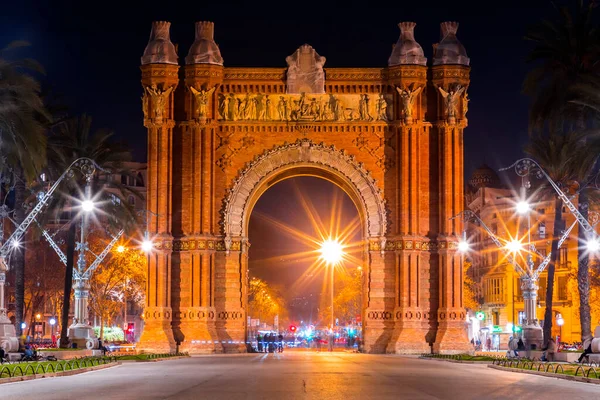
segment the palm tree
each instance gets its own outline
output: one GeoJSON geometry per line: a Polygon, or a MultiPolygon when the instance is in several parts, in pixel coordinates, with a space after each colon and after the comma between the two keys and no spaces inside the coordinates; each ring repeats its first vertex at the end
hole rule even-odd
{"type": "MultiPolygon", "coordinates": [[[[0,52],[0,175],[12,175],[14,195],[14,220],[16,224],[21,224],[25,217],[24,205],[26,196],[26,182],[36,179],[46,161],[46,149],[45,124],[50,118],[44,107],[40,94],[40,85],[32,74],[44,72],[37,62],[28,59],[18,60],[13,60],[7,57],[9,51],[19,47],[27,46],[27,42],[14,42],[0,52]]],[[[21,336],[21,323],[23,319],[25,272],[25,257],[24,250],[13,252],[11,259],[12,266],[15,270],[16,330],[18,335],[21,336]]]]}
{"type": "MultiPolygon", "coordinates": [[[[108,222],[105,226],[109,231],[124,228],[129,231],[135,227],[137,218],[133,207],[126,201],[120,201],[129,194],[141,196],[138,192],[111,179],[112,174],[133,176],[133,173],[127,170],[124,163],[131,159],[130,152],[123,146],[112,141],[113,132],[106,130],[91,131],[91,119],[88,115],[66,120],[56,126],[49,138],[48,145],[48,169],[50,177],[58,177],[75,160],[82,157],[91,158],[103,171],[97,171],[91,183],[94,196],[94,201],[98,203],[101,210],[103,223],[108,222]],[[117,197],[108,192],[109,187],[114,189],[121,195],[117,197]]],[[[80,198],[86,184],[85,180],[81,175],[65,182],[62,190],[65,195],[57,198],[51,207],[57,212],[72,211],[66,241],[66,254],[67,258],[61,327],[61,347],[67,347],[67,333],[74,262],[74,256],[76,241],[77,218],[72,212],[74,203],[80,198]]]]}
{"type": "MultiPolygon", "coordinates": [[[[534,158],[550,177],[564,191],[571,190],[574,182],[578,182],[584,177],[588,176],[594,165],[597,158],[597,152],[590,149],[582,140],[583,135],[578,133],[569,134],[551,134],[547,136],[537,135],[531,138],[530,142],[526,147],[524,151],[534,158]]],[[[558,257],[558,242],[565,228],[565,224],[562,216],[563,202],[554,190],[545,181],[537,190],[537,195],[554,200],[554,225],[553,229],[550,262],[547,268],[546,304],[543,327],[545,344],[551,338],[552,322],[553,315],[552,310],[552,302],[554,287],[554,276],[556,264],[558,257]]]]}
{"type": "MultiPolygon", "coordinates": [[[[572,7],[564,6],[556,8],[559,15],[555,21],[544,20],[529,31],[525,38],[535,43],[527,61],[537,64],[526,77],[523,88],[525,93],[533,97],[530,109],[530,132],[542,133],[546,128],[555,133],[559,129],[566,133],[576,130],[584,132],[590,109],[581,104],[581,91],[575,88],[584,86],[589,79],[598,75],[600,71],[600,31],[594,17],[595,1],[574,0],[572,7]]],[[[580,247],[578,265],[578,289],[580,297],[580,321],[583,343],[591,338],[591,319],[589,305],[589,255],[580,247]]],[[[580,190],[578,201],[579,212],[587,219],[588,213],[588,193],[580,190]]],[[[579,228],[579,240],[585,240],[585,232],[579,228]]],[[[591,177],[589,175],[580,177],[584,183],[591,177]]],[[[587,171],[593,174],[594,166],[587,171]]],[[[583,141],[589,139],[584,136],[583,141]]]]}

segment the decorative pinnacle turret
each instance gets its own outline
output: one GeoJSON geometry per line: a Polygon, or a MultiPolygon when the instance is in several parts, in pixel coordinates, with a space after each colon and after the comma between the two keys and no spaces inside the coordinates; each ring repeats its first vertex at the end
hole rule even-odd
{"type": "Polygon", "coordinates": [[[198,21],[195,25],[195,40],[191,47],[185,60],[187,64],[206,64],[223,65],[223,60],[218,46],[214,40],[214,23],[209,21],[198,21]]]}
{"type": "Polygon", "coordinates": [[[414,29],[417,23],[413,22],[402,22],[398,24],[398,25],[401,31],[401,37],[402,35],[405,39],[414,40],[414,29]]]}
{"type": "Polygon", "coordinates": [[[443,22],[440,24],[441,32],[441,40],[445,37],[450,34],[456,35],[459,26],[459,22],[450,21],[446,21],[448,22],[443,22]]]}
{"type": "Polygon", "coordinates": [[[426,65],[426,58],[424,57],[424,53],[421,47],[415,39],[414,34],[414,30],[416,26],[416,22],[400,22],[398,26],[401,32],[398,40],[395,46],[393,47],[392,52],[388,60],[388,66],[405,65],[426,65]]]}
{"type": "Polygon", "coordinates": [[[144,51],[141,61],[141,65],[152,64],[177,64],[177,52],[174,45],[170,40],[170,27],[171,23],[166,21],[153,21],[149,41],[144,51]]]}
{"type": "Polygon", "coordinates": [[[150,41],[157,40],[157,39],[162,40],[170,40],[170,27],[171,23],[167,21],[154,21],[152,24],[152,28],[151,32],[150,41]]]}
{"type": "Polygon", "coordinates": [[[459,26],[459,22],[449,21],[440,23],[441,39],[437,46],[434,45],[434,50],[433,65],[463,65],[468,66],[470,62],[465,49],[458,39],[456,35],[459,26]]]}
{"type": "Polygon", "coordinates": [[[196,34],[195,38],[198,39],[202,38],[212,40],[214,39],[214,23],[209,21],[198,21],[200,22],[196,22],[196,34]]]}

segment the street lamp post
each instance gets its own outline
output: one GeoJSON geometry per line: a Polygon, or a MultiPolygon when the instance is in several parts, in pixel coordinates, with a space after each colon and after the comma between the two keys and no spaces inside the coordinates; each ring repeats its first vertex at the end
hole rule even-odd
{"type": "Polygon", "coordinates": [[[558,345],[558,342],[562,341],[562,327],[564,324],[564,320],[561,314],[559,312],[556,316],[556,322],[560,329],[559,338],[559,340],[557,342],[558,345]]]}
{"type": "MultiPolygon", "coordinates": [[[[497,247],[501,249],[520,277],[525,309],[525,322],[522,328],[524,341],[533,349],[533,345],[537,348],[541,348],[543,340],[543,331],[538,322],[536,312],[538,284],[539,277],[549,263],[551,254],[548,254],[536,269],[531,252],[539,255],[528,235],[527,246],[515,239],[501,241],[496,235],[475,213],[466,209],[453,218],[462,216],[465,223],[470,222],[478,223],[487,233],[497,247]],[[527,254],[524,268],[518,263],[515,257],[517,253],[523,251],[525,247],[529,250],[529,254],[527,254]]],[[[557,248],[560,248],[569,235],[573,227],[573,224],[563,235],[558,242],[557,248]]],[[[459,250],[463,251],[468,251],[469,245],[466,239],[462,239],[462,244],[459,244],[459,250]]],[[[522,204],[516,208],[519,213],[527,212],[529,217],[529,212],[530,208],[522,204]]]]}
{"type": "MultiPolygon", "coordinates": [[[[38,202],[20,224],[15,229],[8,239],[4,243],[0,243],[0,346],[8,352],[18,351],[18,340],[14,326],[7,316],[5,304],[4,288],[6,280],[6,273],[8,269],[8,259],[13,252],[20,247],[22,237],[41,211],[47,206],[54,193],[64,179],[74,176],[74,170],[77,169],[87,177],[91,177],[95,171],[96,165],[94,161],[88,158],[79,158],[71,164],[46,192],[40,192],[37,196],[38,202]]],[[[5,217],[6,211],[3,207],[1,218],[5,217]]],[[[0,229],[2,233],[4,229],[0,229]]],[[[0,234],[0,242],[2,237],[0,234]]]]}

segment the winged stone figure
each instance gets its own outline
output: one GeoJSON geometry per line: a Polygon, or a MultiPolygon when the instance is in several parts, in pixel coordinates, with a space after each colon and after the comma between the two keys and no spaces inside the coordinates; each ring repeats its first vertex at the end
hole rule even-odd
{"type": "Polygon", "coordinates": [[[209,89],[202,89],[198,90],[192,86],[188,87],[194,96],[195,102],[195,112],[198,117],[202,118],[206,117],[209,99],[216,87],[209,89]]]}
{"type": "Polygon", "coordinates": [[[413,109],[415,100],[423,88],[422,86],[415,88],[411,89],[409,88],[403,89],[397,86],[396,89],[400,95],[402,102],[403,111],[404,117],[407,121],[411,121],[413,117],[413,109]]]}
{"type": "Polygon", "coordinates": [[[457,106],[458,102],[466,88],[461,85],[457,85],[454,89],[450,89],[449,91],[444,90],[443,88],[438,86],[438,89],[444,99],[445,107],[445,113],[448,118],[455,118],[457,111],[457,106]]]}

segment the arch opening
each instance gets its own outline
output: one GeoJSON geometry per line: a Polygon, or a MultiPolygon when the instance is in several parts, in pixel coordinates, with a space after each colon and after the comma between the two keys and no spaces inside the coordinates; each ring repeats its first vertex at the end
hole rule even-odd
{"type": "Polygon", "coordinates": [[[246,310],[250,324],[247,331],[247,339],[257,351],[267,351],[267,345],[258,344],[257,338],[271,332],[281,333],[287,345],[303,349],[316,347],[334,337],[336,346],[356,347],[362,335],[362,323],[364,288],[363,279],[365,224],[364,214],[351,196],[353,190],[329,171],[311,166],[297,166],[282,170],[257,189],[248,205],[247,229],[250,246],[249,250],[246,310]],[[325,262],[320,251],[321,243],[330,239],[338,241],[342,247],[343,259],[334,265],[325,262]]]}

